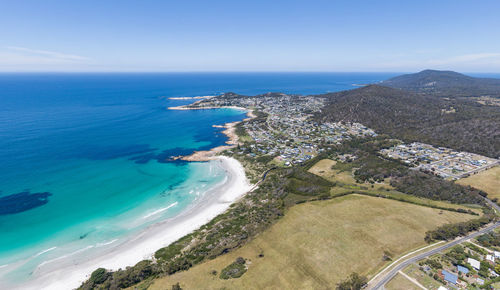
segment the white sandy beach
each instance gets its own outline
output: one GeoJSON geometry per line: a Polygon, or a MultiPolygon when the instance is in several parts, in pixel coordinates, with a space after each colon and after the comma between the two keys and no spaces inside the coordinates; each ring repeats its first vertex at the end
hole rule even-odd
{"type": "Polygon", "coordinates": [[[252,188],[246,177],[243,166],[235,159],[221,156],[209,162],[216,162],[223,167],[227,174],[225,181],[221,184],[209,190],[198,202],[176,217],[154,224],[126,242],[106,250],[96,259],[82,262],[74,261],[70,264],[64,263],[50,269],[37,272],[34,279],[23,285],[18,286],[23,289],[72,289],[80,286],[82,282],[86,280],[94,270],[100,267],[115,270],[133,265],[142,260],[151,258],[155,251],[170,244],[185,235],[197,229],[228,209],[231,204],[240,198],[252,188]]]}

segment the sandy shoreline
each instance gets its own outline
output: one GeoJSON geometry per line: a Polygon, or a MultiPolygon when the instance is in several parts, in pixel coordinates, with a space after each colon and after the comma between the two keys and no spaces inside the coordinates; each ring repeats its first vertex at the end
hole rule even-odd
{"type": "Polygon", "coordinates": [[[209,150],[203,151],[196,151],[190,155],[186,156],[177,156],[172,158],[175,160],[180,159],[186,161],[206,161],[213,160],[221,152],[236,147],[239,143],[237,134],[235,133],[236,127],[239,123],[250,120],[256,117],[251,110],[245,108],[232,106],[230,107],[212,107],[194,108],[182,106],[177,107],[170,107],[167,109],[176,110],[191,110],[210,109],[214,109],[227,108],[234,109],[243,110],[247,111],[247,117],[241,121],[231,122],[226,124],[222,126],[217,125],[213,125],[213,127],[224,128],[226,129],[221,132],[228,137],[228,141],[226,141],[226,145],[216,147],[209,150]]]}
{"type": "Polygon", "coordinates": [[[155,224],[147,228],[131,239],[102,253],[99,258],[75,264],[71,263],[61,264],[58,268],[45,272],[37,273],[37,277],[23,285],[19,285],[19,289],[71,289],[80,286],[82,282],[89,278],[92,271],[100,267],[115,270],[135,265],[139,261],[150,258],[159,249],[166,246],[197,229],[228,209],[231,204],[240,198],[251,189],[243,167],[236,159],[222,156],[211,159],[217,166],[221,166],[226,172],[226,177],[224,182],[207,191],[204,196],[185,211],[177,216],[155,224]]]}

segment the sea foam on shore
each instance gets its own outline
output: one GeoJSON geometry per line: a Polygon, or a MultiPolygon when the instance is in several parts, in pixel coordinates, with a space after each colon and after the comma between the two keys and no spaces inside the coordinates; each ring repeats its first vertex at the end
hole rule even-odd
{"type": "Polygon", "coordinates": [[[102,253],[98,258],[57,268],[53,268],[46,272],[40,271],[33,280],[22,286],[22,289],[69,289],[77,287],[88,278],[93,271],[100,267],[114,270],[131,266],[144,259],[150,259],[155,251],[170,244],[185,235],[197,229],[228,209],[230,205],[250,190],[251,186],[246,178],[243,166],[236,159],[222,156],[211,161],[214,165],[222,167],[226,173],[224,181],[206,192],[197,202],[183,212],[174,217],[152,225],[127,241],[109,249],[102,253]]]}

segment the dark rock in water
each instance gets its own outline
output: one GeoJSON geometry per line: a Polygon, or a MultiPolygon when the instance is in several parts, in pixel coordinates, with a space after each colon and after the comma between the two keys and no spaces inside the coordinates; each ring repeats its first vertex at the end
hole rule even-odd
{"type": "Polygon", "coordinates": [[[169,184],[168,190],[171,191],[179,187],[179,185],[180,185],[184,182],[182,181],[178,181],[174,183],[170,185],[169,184]]]}
{"type": "Polygon", "coordinates": [[[0,197],[0,215],[14,214],[26,211],[43,205],[49,202],[48,197],[52,195],[51,193],[47,192],[35,193],[31,193],[28,191],[24,191],[22,192],[2,197],[0,197]]]}

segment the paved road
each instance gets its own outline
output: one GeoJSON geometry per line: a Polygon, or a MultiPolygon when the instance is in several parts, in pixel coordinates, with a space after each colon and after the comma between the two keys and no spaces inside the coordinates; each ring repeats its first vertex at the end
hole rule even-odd
{"type": "Polygon", "coordinates": [[[487,198],[484,198],[487,203],[491,206],[499,213],[500,213],[500,206],[496,203],[487,198]]]}
{"type": "Polygon", "coordinates": [[[261,181],[264,181],[266,178],[269,172],[273,170],[277,169],[277,167],[273,167],[271,168],[266,171],[265,172],[262,177],[261,181]]]}
{"type": "MultiPolygon", "coordinates": [[[[385,284],[391,280],[399,271],[405,268],[409,265],[430,256],[452,247],[456,245],[483,234],[488,232],[500,226],[500,221],[494,224],[487,227],[483,229],[466,236],[453,241],[446,244],[437,248],[433,249],[413,257],[409,258],[398,264],[391,270],[384,274],[379,278],[377,278],[378,282],[374,286],[368,285],[367,289],[384,289],[385,284]]],[[[486,202],[492,206],[496,210],[500,213],[500,207],[495,203],[486,198],[485,197],[486,202]]]]}
{"type": "Polygon", "coordinates": [[[500,226],[500,222],[498,222],[474,233],[456,240],[434,249],[432,249],[426,252],[410,258],[400,263],[391,270],[382,276],[377,284],[373,286],[368,285],[368,289],[384,289],[384,285],[389,281],[401,270],[405,268],[409,265],[430,256],[452,247],[465,241],[469,239],[473,238],[490,231],[500,226]]]}
{"type": "Polygon", "coordinates": [[[273,167],[265,171],[260,180],[252,186],[252,187],[249,191],[249,192],[253,192],[260,184],[261,183],[265,180],[269,172],[273,170],[277,169],[277,167],[273,167]]]}

